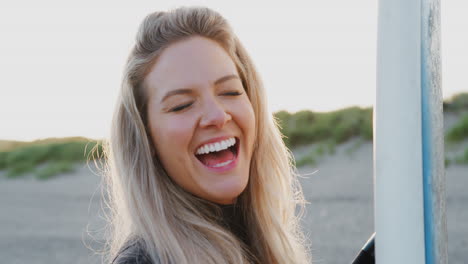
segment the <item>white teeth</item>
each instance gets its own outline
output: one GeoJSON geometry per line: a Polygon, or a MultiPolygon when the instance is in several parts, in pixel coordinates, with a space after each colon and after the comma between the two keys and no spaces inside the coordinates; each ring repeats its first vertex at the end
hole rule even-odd
{"type": "Polygon", "coordinates": [[[235,145],[236,141],[234,137],[219,142],[208,144],[207,144],[198,148],[196,152],[197,155],[210,153],[211,152],[215,152],[219,151],[224,150],[234,145],[235,145]]]}

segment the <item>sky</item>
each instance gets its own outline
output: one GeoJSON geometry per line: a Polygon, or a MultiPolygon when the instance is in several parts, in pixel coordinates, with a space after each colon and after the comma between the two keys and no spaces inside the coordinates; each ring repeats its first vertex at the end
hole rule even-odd
{"type": "MultiPolygon", "coordinates": [[[[277,1],[172,1],[168,0],[148,1],[10,1],[0,2],[0,112],[1,118],[0,139],[17,140],[30,140],[49,137],[83,136],[94,138],[108,137],[111,118],[120,83],[124,63],[133,44],[136,31],[142,19],[153,11],[166,10],[183,5],[200,5],[215,9],[227,18],[254,61],[267,89],[270,111],[286,110],[292,112],[305,109],[316,111],[328,111],[354,105],[366,107],[374,105],[375,96],[378,0],[277,1]]],[[[441,2],[442,32],[442,71],[443,93],[446,98],[460,92],[468,92],[468,82],[466,78],[468,66],[468,24],[468,1],[445,0],[441,2]]]]}

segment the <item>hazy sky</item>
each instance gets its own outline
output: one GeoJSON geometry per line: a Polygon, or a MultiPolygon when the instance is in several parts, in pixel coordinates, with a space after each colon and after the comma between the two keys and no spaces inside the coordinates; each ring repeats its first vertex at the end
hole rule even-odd
{"type": "MultiPolygon", "coordinates": [[[[82,136],[100,138],[108,136],[110,122],[125,60],[134,40],[137,27],[143,18],[152,11],[169,9],[182,5],[202,5],[215,9],[227,18],[253,58],[267,89],[271,111],[311,109],[317,111],[328,111],[352,105],[370,106],[374,103],[375,87],[377,28],[377,0],[282,1],[280,5],[271,1],[171,1],[167,0],[151,1],[83,1],[1,1],[0,6],[0,108],[1,118],[0,139],[30,140],[47,137],[82,136]]],[[[468,82],[465,78],[468,71],[468,33],[467,1],[443,0],[442,5],[442,49],[443,91],[445,98],[461,91],[468,91],[468,82]]]]}

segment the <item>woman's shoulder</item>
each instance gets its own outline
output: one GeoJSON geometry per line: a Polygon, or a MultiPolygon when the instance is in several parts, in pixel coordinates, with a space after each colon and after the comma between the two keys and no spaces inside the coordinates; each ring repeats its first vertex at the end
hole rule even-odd
{"type": "Polygon", "coordinates": [[[154,264],[144,249],[143,245],[141,240],[133,240],[127,242],[122,248],[112,262],[112,264],[154,264]]]}

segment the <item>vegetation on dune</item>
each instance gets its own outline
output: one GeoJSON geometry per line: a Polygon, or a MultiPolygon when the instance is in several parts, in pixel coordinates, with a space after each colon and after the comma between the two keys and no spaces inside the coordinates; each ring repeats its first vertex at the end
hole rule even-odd
{"type": "MultiPolygon", "coordinates": [[[[332,112],[320,113],[309,111],[301,111],[294,113],[283,111],[276,112],[274,116],[284,136],[285,144],[291,149],[304,145],[311,145],[308,152],[296,161],[296,166],[302,166],[308,164],[315,165],[323,155],[334,155],[336,146],[353,138],[360,138],[345,151],[349,156],[366,141],[371,141],[373,136],[372,131],[372,108],[350,107],[332,112]]],[[[31,142],[11,141],[0,140],[0,171],[6,171],[6,176],[14,178],[31,173],[39,179],[46,179],[64,173],[73,171],[75,163],[98,158],[103,156],[102,142],[80,137],[72,138],[50,138],[31,142]]],[[[463,93],[455,96],[444,102],[444,111],[457,114],[462,118],[446,133],[446,142],[457,144],[468,139],[468,93],[463,93]]],[[[457,156],[445,159],[446,165],[455,164],[468,164],[468,149],[457,156]]]]}
{"type": "Polygon", "coordinates": [[[0,151],[0,170],[6,170],[6,176],[12,178],[18,177],[28,173],[33,173],[38,179],[45,179],[56,175],[60,173],[72,171],[75,163],[85,161],[89,159],[94,159],[102,155],[102,147],[101,142],[82,138],[64,138],[62,139],[49,139],[19,144],[15,147],[0,151]]]}
{"type": "MultiPolygon", "coordinates": [[[[373,137],[372,118],[372,108],[349,107],[344,109],[325,113],[319,113],[306,110],[294,113],[290,113],[286,111],[279,111],[274,114],[284,136],[284,141],[287,146],[292,149],[301,145],[327,142],[328,146],[334,146],[342,143],[352,138],[361,138],[357,141],[356,146],[352,146],[347,152],[349,154],[360,146],[365,141],[371,141],[373,137]]],[[[454,96],[443,103],[444,112],[449,112],[458,114],[462,116],[456,125],[451,128],[446,135],[446,141],[450,142],[460,142],[468,139],[468,93],[463,93],[454,96]]],[[[320,154],[317,153],[312,151],[300,159],[295,162],[297,166],[308,164],[315,165],[320,154]]],[[[468,148],[463,155],[458,157],[453,161],[456,163],[468,164],[468,148]]],[[[446,162],[447,166],[452,163],[449,159],[446,162]]]]}
{"type": "Polygon", "coordinates": [[[301,159],[297,160],[295,165],[298,167],[304,166],[307,165],[316,165],[317,161],[316,157],[315,157],[314,153],[309,153],[309,154],[302,157],[301,159]]]}
{"type": "Polygon", "coordinates": [[[320,158],[326,155],[331,155],[335,154],[335,147],[336,145],[334,141],[324,141],[310,147],[308,152],[306,153],[296,160],[296,166],[299,167],[306,165],[316,165],[320,160],[320,158]]]}
{"type": "Polygon", "coordinates": [[[4,140],[0,140],[0,152],[4,152],[19,148],[20,147],[25,146],[38,145],[42,145],[58,143],[79,142],[84,142],[95,141],[84,137],[66,137],[64,138],[51,138],[39,139],[32,141],[20,141],[4,140]]]}
{"type": "Polygon", "coordinates": [[[449,142],[453,143],[460,142],[468,138],[468,114],[464,114],[460,119],[448,132],[446,136],[446,138],[449,142]]]}
{"type": "Polygon", "coordinates": [[[74,164],[70,161],[58,161],[54,162],[48,162],[45,167],[38,170],[36,174],[37,178],[42,180],[50,178],[59,175],[57,174],[72,172],[74,168],[74,164]]]}
{"type": "Polygon", "coordinates": [[[461,93],[456,95],[443,102],[443,111],[446,112],[453,112],[458,113],[466,111],[468,111],[468,93],[461,93]]]}
{"type": "Polygon", "coordinates": [[[367,108],[351,107],[336,111],[324,113],[317,113],[309,111],[302,111],[292,114],[286,111],[282,111],[275,113],[275,117],[285,138],[284,139],[285,143],[290,149],[300,145],[326,141],[333,142],[336,144],[342,143],[354,137],[361,137],[367,140],[372,140],[372,108],[367,108]]]}
{"type": "MultiPolygon", "coordinates": [[[[455,125],[452,126],[445,136],[446,142],[447,143],[452,146],[457,145],[467,140],[468,140],[468,93],[463,93],[455,96],[444,102],[444,111],[447,112],[457,113],[461,116],[455,125]]],[[[468,146],[467,148],[452,159],[454,160],[448,160],[447,165],[454,164],[461,164],[468,165],[468,146]]],[[[460,145],[463,146],[463,144],[460,145]]]]}

